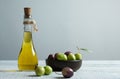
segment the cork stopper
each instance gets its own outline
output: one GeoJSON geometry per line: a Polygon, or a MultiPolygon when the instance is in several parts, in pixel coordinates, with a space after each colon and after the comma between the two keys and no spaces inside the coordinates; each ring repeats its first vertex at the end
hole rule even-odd
{"type": "Polygon", "coordinates": [[[31,8],[27,7],[25,7],[24,10],[24,17],[26,18],[30,18],[31,16],[31,8]]]}

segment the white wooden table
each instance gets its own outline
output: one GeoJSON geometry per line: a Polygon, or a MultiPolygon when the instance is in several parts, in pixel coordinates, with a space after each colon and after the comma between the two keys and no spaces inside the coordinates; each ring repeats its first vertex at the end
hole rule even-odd
{"type": "MultiPolygon", "coordinates": [[[[78,70],[79,71],[74,72],[74,76],[69,79],[120,79],[120,60],[116,60],[115,62],[115,60],[109,61],[111,60],[107,61],[99,61],[95,60],[97,61],[83,61],[82,67],[78,70]]],[[[19,72],[9,71],[12,70],[18,70],[17,65],[17,61],[15,60],[0,60],[0,79],[66,79],[61,75],[59,75],[54,72],[50,75],[46,76],[45,74],[45,76],[37,77],[35,76],[35,72],[19,72]]],[[[39,61],[39,65],[45,66],[45,61],[43,60],[41,61],[39,61]]]]}

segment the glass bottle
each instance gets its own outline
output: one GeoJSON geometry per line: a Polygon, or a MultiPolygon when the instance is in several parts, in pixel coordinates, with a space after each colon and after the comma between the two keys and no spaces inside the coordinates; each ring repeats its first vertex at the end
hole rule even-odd
{"type": "Polygon", "coordinates": [[[38,29],[35,28],[36,24],[35,21],[32,19],[31,14],[31,8],[24,8],[24,14],[25,12],[23,24],[24,24],[24,33],[22,45],[18,58],[18,66],[19,70],[34,70],[35,68],[38,64],[38,60],[36,52],[33,44],[32,35],[32,27],[36,30],[38,29]]]}

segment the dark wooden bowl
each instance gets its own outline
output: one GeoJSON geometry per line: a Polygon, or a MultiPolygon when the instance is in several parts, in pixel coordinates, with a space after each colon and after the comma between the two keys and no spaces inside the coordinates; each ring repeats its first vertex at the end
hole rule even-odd
{"type": "Polygon", "coordinates": [[[65,67],[69,67],[73,69],[73,71],[77,71],[81,66],[82,64],[82,60],[76,60],[64,61],[58,60],[46,59],[46,65],[48,65],[52,67],[53,71],[63,71],[61,70],[65,67]]]}

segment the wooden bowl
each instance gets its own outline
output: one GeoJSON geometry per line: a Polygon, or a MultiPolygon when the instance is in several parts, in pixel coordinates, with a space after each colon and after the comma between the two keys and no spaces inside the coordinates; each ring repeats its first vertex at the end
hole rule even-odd
{"type": "Polygon", "coordinates": [[[66,61],[56,60],[50,59],[46,59],[46,65],[48,65],[52,67],[53,69],[53,71],[63,71],[61,70],[65,67],[69,67],[73,69],[73,71],[76,71],[80,68],[82,64],[82,60],[72,60],[66,61]]]}

